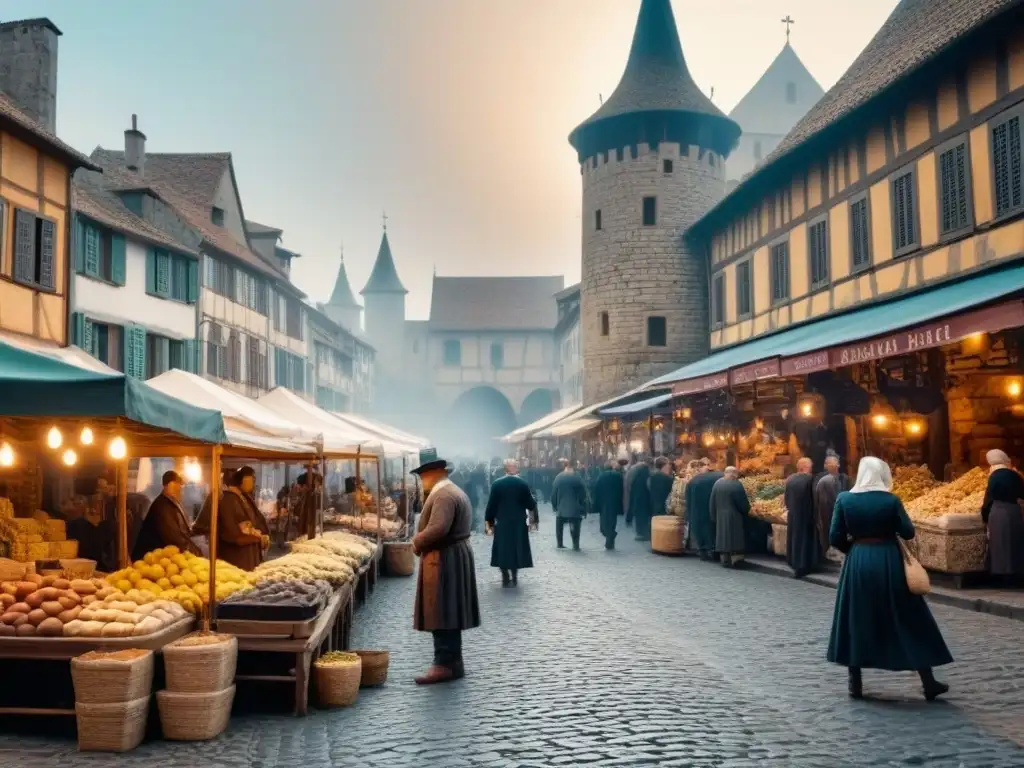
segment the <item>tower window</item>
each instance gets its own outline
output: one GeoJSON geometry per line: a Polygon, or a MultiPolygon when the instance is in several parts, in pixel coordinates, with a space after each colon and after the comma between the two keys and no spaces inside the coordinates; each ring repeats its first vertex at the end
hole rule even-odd
{"type": "Polygon", "coordinates": [[[657,347],[663,347],[667,345],[667,325],[665,316],[651,316],[647,318],[647,342],[648,346],[657,347]]]}
{"type": "Polygon", "coordinates": [[[444,366],[461,366],[461,344],[459,340],[455,339],[444,340],[443,355],[444,366]]]}
{"type": "Polygon", "coordinates": [[[792,104],[796,104],[797,98],[797,90],[795,82],[787,82],[786,89],[786,99],[787,103],[792,104]]]}
{"type": "Polygon", "coordinates": [[[610,335],[610,329],[609,316],[607,312],[602,312],[599,314],[600,332],[601,336],[606,337],[610,335]]]}
{"type": "Polygon", "coordinates": [[[656,226],[656,197],[651,196],[649,197],[644,197],[642,203],[642,210],[643,226],[656,226]]]}
{"type": "Polygon", "coordinates": [[[663,172],[666,174],[672,174],[674,170],[674,164],[672,159],[663,159],[663,172]]]}
{"type": "Polygon", "coordinates": [[[601,231],[603,227],[602,212],[600,208],[595,211],[595,230],[601,231]]]}
{"type": "Polygon", "coordinates": [[[224,217],[225,213],[223,209],[218,207],[214,206],[211,212],[211,220],[214,225],[219,226],[224,226],[224,217]]]}

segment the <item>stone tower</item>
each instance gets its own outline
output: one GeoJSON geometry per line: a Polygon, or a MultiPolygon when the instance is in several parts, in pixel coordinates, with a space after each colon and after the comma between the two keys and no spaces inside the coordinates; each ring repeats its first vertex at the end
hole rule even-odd
{"type": "Polygon", "coordinates": [[[348,278],[343,255],[342,254],[334,288],[329,300],[323,307],[324,312],[333,321],[350,331],[358,334],[361,330],[360,320],[362,308],[355,297],[348,278]]]}
{"type": "Polygon", "coordinates": [[[0,91],[5,92],[19,108],[53,134],[56,130],[57,71],[58,63],[58,41],[61,31],[46,17],[25,20],[0,23],[0,91]]]}
{"type": "Polygon", "coordinates": [[[705,254],[690,252],[682,233],[725,194],[725,160],[740,136],[740,127],[719,111],[694,83],[687,68],[669,0],[642,0],[629,58],[619,85],[598,110],[570,134],[569,141],[577,152],[583,180],[581,315],[585,403],[597,403],[707,354],[709,292],[705,254]]]}
{"type": "Polygon", "coordinates": [[[401,282],[393,259],[385,226],[377,257],[369,279],[361,292],[364,298],[366,335],[376,351],[375,364],[377,372],[385,384],[396,381],[402,376],[403,364],[406,290],[401,282]]]}

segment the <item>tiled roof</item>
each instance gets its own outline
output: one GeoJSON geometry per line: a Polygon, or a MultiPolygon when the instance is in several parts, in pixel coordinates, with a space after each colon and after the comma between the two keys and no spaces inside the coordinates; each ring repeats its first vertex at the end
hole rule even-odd
{"type": "MultiPolygon", "coordinates": [[[[146,180],[158,184],[167,184],[186,194],[197,203],[212,206],[218,188],[225,173],[230,169],[231,153],[153,153],[147,152],[145,158],[144,176],[146,180]]],[[[102,161],[107,164],[125,165],[124,152],[116,150],[102,150],[102,161]]]]}
{"type": "Polygon", "coordinates": [[[570,143],[577,147],[580,132],[588,126],[606,119],[637,112],[688,112],[719,118],[726,124],[732,124],[693,81],[685,60],[670,0],[642,0],[628,61],[620,82],[609,98],[605,100],[598,110],[579,126],[570,137],[570,143]]]}
{"type": "Polygon", "coordinates": [[[553,330],[557,323],[557,307],[555,295],[564,288],[564,277],[558,276],[507,277],[435,277],[433,283],[430,319],[430,329],[437,331],[533,330],[553,330]]]}
{"type": "Polygon", "coordinates": [[[377,257],[370,276],[361,293],[407,293],[398,275],[386,231],[383,234],[377,257]]]}
{"type": "Polygon", "coordinates": [[[999,15],[1024,4],[1024,0],[901,0],[884,24],[840,79],[797,124],[760,166],[691,229],[701,229],[722,216],[740,195],[758,196],[759,183],[808,142],[849,117],[963,37],[999,15]]]}
{"type": "Polygon", "coordinates": [[[72,203],[74,210],[101,224],[147,243],[167,248],[182,253],[197,255],[196,250],[177,240],[153,226],[127,208],[116,194],[103,186],[103,178],[99,173],[80,171],[74,177],[72,192],[72,203]]]}
{"type": "Polygon", "coordinates": [[[0,91],[0,125],[7,125],[14,129],[11,132],[48,154],[54,155],[69,164],[72,168],[83,167],[96,170],[97,166],[86,156],[62,141],[16,106],[14,102],[4,93],[0,91]]]}
{"type": "Polygon", "coordinates": [[[245,229],[248,234],[258,236],[275,234],[280,235],[283,231],[283,230],[258,223],[250,220],[245,220],[245,229]]]}
{"type": "MultiPolygon", "coordinates": [[[[193,178],[197,186],[194,195],[151,173],[150,154],[146,155],[145,176],[124,167],[124,152],[97,148],[92,154],[92,158],[103,166],[105,175],[110,174],[120,189],[143,188],[151,189],[194,229],[203,237],[204,241],[217,250],[235,258],[251,268],[275,280],[277,285],[288,288],[297,295],[305,295],[291,283],[285,273],[236,240],[227,229],[213,224],[210,218],[210,209],[213,193],[205,200],[205,195],[209,188],[209,179],[202,183],[201,174],[196,174],[193,178]]],[[[222,153],[216,156],[230,159],[230,154],[222,153]]],[[[206,163],[198,162],[196,167],[202,167],[206,163]]]]}

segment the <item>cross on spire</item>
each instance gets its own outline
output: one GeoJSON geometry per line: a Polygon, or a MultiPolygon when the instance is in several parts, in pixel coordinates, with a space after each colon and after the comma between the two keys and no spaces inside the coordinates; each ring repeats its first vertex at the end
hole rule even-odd
{"type": "Polygon", "coordinates": [[[388,217],[386,213],[386,211],[384,211],[382,215],[383,229],[385,233],[387,230],[387,225],[388,217]]]}
{"type": "Polygon", "coordinates": [[[785,24],[786,28],[786,32],[787,44],[789,44],[791,31],[790,30],[791,25],[795,24],[795,20],[792,19],[790,15],[787,14],[787,16],[781,20],[781,23],[785,24]]]}

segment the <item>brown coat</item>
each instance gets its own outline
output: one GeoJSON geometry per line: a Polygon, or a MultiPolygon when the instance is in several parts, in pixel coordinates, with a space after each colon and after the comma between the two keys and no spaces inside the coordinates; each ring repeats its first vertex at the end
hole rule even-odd
{"type": "Polygon", "coordinates": [[[480,625],[480,615],[473,554],[469,541],[472,518],[472,509],[467,495],[451,482],[429,493],[422,511],[417,534],[412,541],[420,557],[414,615],[414,629],[423,631],[472,629],[480,625]]]}
{"type": "Polygon", "coordinates": [[[147,515],[142,525],[134,546],[132,557],[136,560],[140,559],[148,552],[154,549],[171,545],[177,546],[181,551],[199,554],[199,550],[192,541],[189,525],[181,506],[175,499],[161,493],[151,504],[147,515]]]}
{"type": "MultiPolygon", "coordinates": [[[[247,522],[265,535],[269,535],[269,528],[264,517],[256,507],[252,499],[238,489],[230,486],[223,493],[218,511],[217,557],[245,570],[252,570],[263,561],[263,549],[261,537],[242,532],[242,525],[247,522]]],[[[202,512],[197,524],[205,534],[209,536],[209,523],[207,518],[204,526],[199,526],[204,517],[202,512]]]]}

